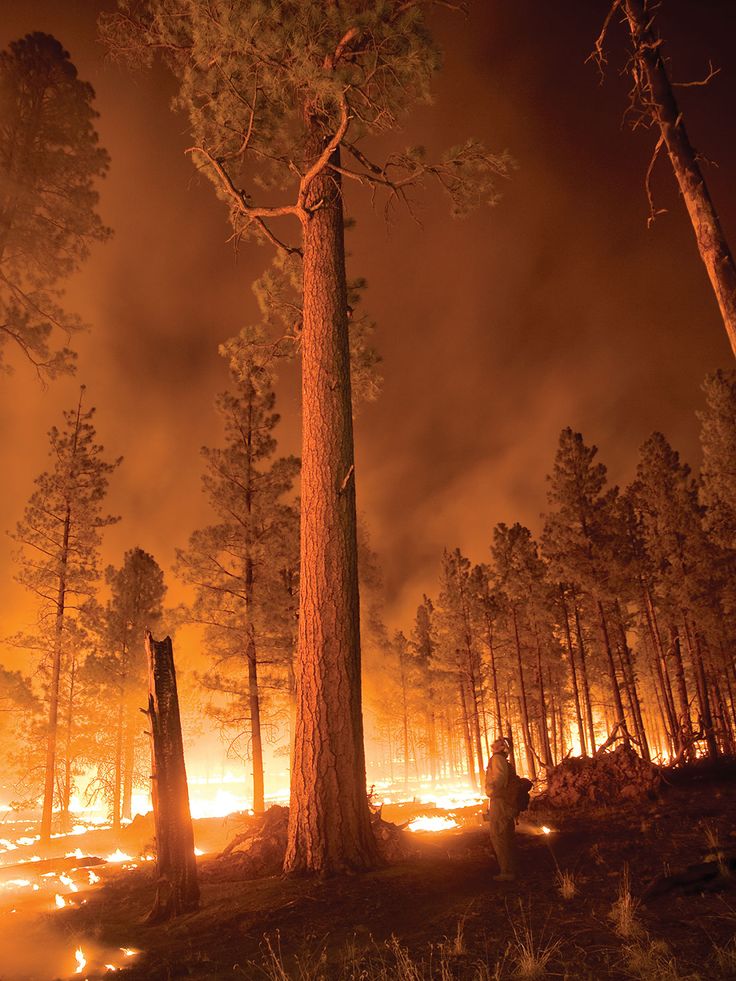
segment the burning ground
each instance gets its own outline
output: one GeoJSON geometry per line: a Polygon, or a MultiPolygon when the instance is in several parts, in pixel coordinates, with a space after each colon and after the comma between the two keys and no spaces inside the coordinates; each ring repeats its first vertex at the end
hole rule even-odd
{"type": "MultiPolygon", "coordinates": [[[[656,798],[584,810],[557,811],[537,805],[519,827],[522,875],[516,884],[498,884],[491,879],[496,870],[478,805],[448,810],[415,803],[385,805],[382,818],[402,824],[421,818],[456,825],[437,831],[405,832],[410,855],[371,874],[315,880],[270,876],[246,880],[236,851],[218,858],[225,846],[254,822],[246,814],[195,822],[202,896],[201,910],[160,927],[144,924],[155,892],[150,866],[145,862],[148,825],[143,819],[123,831],[118,843],[131,857],[114,863],[76,857],[21,862],[22,873],[5,865],[5,877],[24,878],[39,885],[2,891],[3,979],[99,978],[114,971],[127,978],[356,978],[469,979],[522,977],[707,979],[736,977],[736,895],[732,873],[736,855],[736,790],[733,767],[706,769],[701,766],[668,775],[656,798]],[[55,909],[56,894],[65,900],[65,908],[55,909]]],[[[112,843],[109,831],[84,836],[84,850],[112,843]]],[[[26,858],[33,844],[17,850],[26,858]]]]}

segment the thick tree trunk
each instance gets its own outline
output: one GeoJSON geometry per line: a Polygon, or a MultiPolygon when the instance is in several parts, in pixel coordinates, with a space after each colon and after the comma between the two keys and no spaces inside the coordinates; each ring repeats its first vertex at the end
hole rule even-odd
{"type": "Polygon", "coordinates": [[[475,766],[469,714],[467,694],[465,684],[461,676],[459,682],[459,695],[462,717],[462,727],[467,764],[468,774],[471,785],[475,788],[479,788],[478,777],[475,766]]]}
{"type": "MultiPolygon", "coordinates": [[[[310,211],[303,234],[302,412],[301,543],[299,637],[296,678],[297,711],[285,871],[326,873],[372,867],[379,861],[367,801],[362,712],[354,459],[342,197],[338,173],[322,173],[311,182],[307,204],[310,211]]],[[[319,129],[315,120],[308,119],[307,163],[314,161],[323,148],[319,129]]]]}
{"type": "Polygon", "coordinates": [[[172,643],[169,637],[158,643],[147,630],[145,639],[149,678],[148,714],[152,752],[152,791],[156,844],[157,889],[153,908],[149,916],[149,922],[157,922],[199,908],[199,895],[192,823],[190,810],[172,643]]]}
{"type": "Polygon", "coordinates": [[[643,0],[624,0],[623,6],[631,33],[641,89],[642,102],[659,129],[692,224],[701,258],[706,268],[716,297],[733,353],[736,355],[736,266],[708,191],[695,151],[690,143],[680,111],[674,96],[661,51],[661,41],[652,27],[653,14],[643,0]]]}

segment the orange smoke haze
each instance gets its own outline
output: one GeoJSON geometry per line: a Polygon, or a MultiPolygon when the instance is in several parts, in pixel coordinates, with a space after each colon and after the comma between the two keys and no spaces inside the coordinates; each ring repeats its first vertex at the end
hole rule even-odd
{"type": "MultiPolygon", "coordinates": [[[[387,231],[380,210],[350,191],[348,207],[359,223],[349,236],[350,272],[369,279],[366,308],[378,323],[377,344],[384,358],[384,396],[360,411],[357,428],[359,502],[383,565],[391,623],[406,624],[423,592],[434,593],[441,548],[458,545],[475,560],[484,559],[495,522],[520,520],[536,530],[559,429],[570,424],[598,445],[615,481],[630,478],[639,444],[657,428],[697,467],[697,409],[704,373],[732,362],[721,323],[666,161],[659,162],[654,180],[658,206],[668,211],[647,231],[643,177],[654,140],[652,134],[622,128],[627,83],[618,76],[624,35],[612,35],[611,65],[603,88],[593,66],[585,63],[608,4],[579,4],[569,13],[529,0],[506,4],[478,1],[468,24],[442,15],[439,29],[448,53],[435,104],[412,117],[401,140],[443,147],[475,134],[496,149],[509,148],[520,165],[497,208],[455,224],[433,190],[418,200],[421,228],[405,214],[387,231]]],[[[46,460],[46,433],[84,381],[108,455],[126,457],[111,483],[109,509],[124,519],[105,534],[104,561],[119,564],[126,549],[140,544],[166,569],[170,603],[182,595],[168,571],[174,552],[209,515],[200,491],[199,447],[220,439],[211,401],[227,380],[216,346],[258,315],[249,286],[270,259],[266,250],[246,245],[235,259],[222,206],[185,157],[185,121],[168,110],[172,87],[162,70],[133,78],[107,61],[95,39],[96,13],[112,4],[9,0],[0,15],[0,45],[36,29],[56,34],[96,90],[101,140],[112,156],[111,172],[102,189],[101,215],[116,232],[68,287],[68,302],[93,328],[77,341],[78,375],[43,390],[18,358],[14,375],[0,380],[1,529],[12,529],[46,460]]],[[[732,9],[714,0],[693,4],[669,2],[661,23],[678,80],[702,77],[709,58],[724,69],[707,89],[681,90],[694,145],[720,165],[706,173],[727,234],[736,242],[736,143],[728,126],[736,95],[732,9]]],[[[0,635],[13,634],[34,616],[29,600],[12,581],[11,541],[1,540],[0,635]]],[[[298,452],[298,399],[294,368],[280,382],[280,452],[298,452]]],[[[0,654],[6,666],[20,666],[18,653],[6,647],[0,654]]],[[[198,654],[191,643],[176,655],[195,666],[198,654]]]]}

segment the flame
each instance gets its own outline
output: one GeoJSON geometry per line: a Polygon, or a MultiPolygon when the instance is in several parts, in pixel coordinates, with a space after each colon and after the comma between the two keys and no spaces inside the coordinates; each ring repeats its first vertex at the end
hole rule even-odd
{"type": "Polygon", "coordinates": [[[140,952],[137,949],[122,947],[120,949],[125,957],[130,957],[134,956],[140,952]]]}
{"type": "Polygon", "coordinates": [[[114,972],[118,970],[114,965],[110,964],[105,964],[104,966],[107,972],[114,972]]]}
{"type": "Polygon", "coordinates": [[[205,852],[201,849],[197,847],[195,847],[194,852],[195,856],[201,856],[205,854],[205,852]]]}
{"type": "Polygon", "coordinates": [[[81,974],[86,966],[87,962],[81,947],[78,947],[75,952],[75,957],[77,964],[75,971],[76,974],[81,974]]]}
{"type": "Polygon", "coordinates": [[[63,874],[59,875],[59,881],[65,885],[73,892],[77,892],[78,888],[70,876],[63,874]]]}
{"type": "Polygon", "coordinates": [[[110,855],[108,855],[106,861],[110,863],[118,863],[129,862],[133,860],[131,856],[123,852],[118,848],[110,855]]]}
{"type": "Polygon", "coordinates": [[[545,825],[544,825],[540,827],[543,833],[543,834],[548,835],[551,833],[552,829],[545,825]]]}
{"type": "Polygon", "coordinates": [[[26,879],[13,879],[5,882],[4,885],[6,887],[18,887],[16,888],[26,887],[31,885],[31,881],[26,879]]]}
{"type": "Polygon", "coordinates": [[[459,827],[458,823],[451,817],[433,816],[419,816],[411,821],[408,826],[408,829],[413,832],[435,832],[452,829],[459,827]]]}
{"type": "Polygon", "coordinates": [[[89,884],[92,885],[100,881],[100,877],[90,870],[88,870],[89,884]]]}
{"type": "Polygon", "coordinates": [[[55,898],[56,909],[60,909],[64,908],[67,904],[65,899],[60,895],[56,893],[55,898]]]}
{"type": "Polygon", "coordinates": [[[84,852],[78,846],[74,851],[68,852],[65,855],[66,858],[75,858],[80,859],[84,857],[84,852]]]}

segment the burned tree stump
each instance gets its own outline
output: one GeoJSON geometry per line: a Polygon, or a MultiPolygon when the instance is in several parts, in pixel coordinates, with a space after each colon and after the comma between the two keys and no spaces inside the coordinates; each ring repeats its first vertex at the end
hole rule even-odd
{"type": "Polygon", "coordinates": [[[199,908],[199,895],[192,823],[189,802],[172,643],[169,637],[158,643],[147,630],[145,637],[149,680],[148,716],[150,725],[152,768],[151,776],[156,848],[157,887],[154,904],[147,922],[157,922],[199,908]]]}

